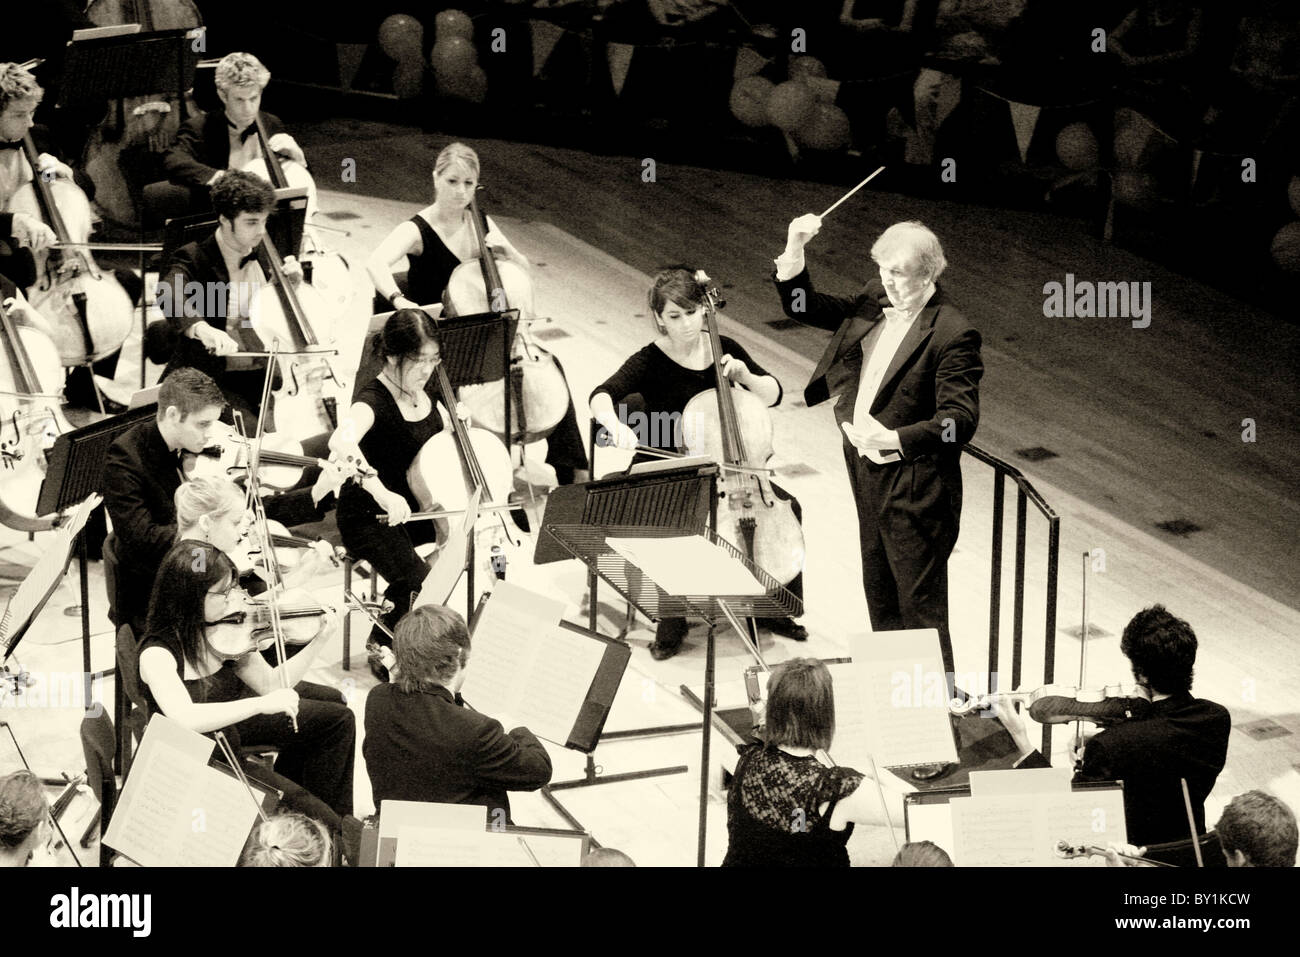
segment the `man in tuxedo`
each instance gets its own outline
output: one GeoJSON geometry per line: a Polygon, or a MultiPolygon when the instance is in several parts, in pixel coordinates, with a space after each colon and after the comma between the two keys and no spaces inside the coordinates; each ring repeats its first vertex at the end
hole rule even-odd
{"type": "Polygon", "coordinates": [[[553,766],[545,748],[527,728],[515,727],[508,732],[501,721],[466,707],[459,693],[470,656],[470,636],[461,615],[442,605],[422,605],[405,615],[395,629],[396,668],[392,681],[373,688],[366,699],[363,752],[377,808],[387,799],[485,806],[489,825],[510,822],[509,790],[534,791],[550,782],[553,766]]]}
{"type": "MultiPolygon", "coordinates": [[[[269,72],[252,54],[237,52],[225,56],[216,67],[215,85],[224,108],[192,118],[179,128],[176,141],[163,160],[169,181],[191,190],[191,205],[196,211],[209,208],[208,191],[229,170],[238,170],[262,156],[256,135],[256,122],[260,109],[262,93],[270,78],[269,72]]],[[[275,115],[261,112],[269,136],[268,144],[275,153],[306,166],[304,154],[292,136],[283,131],[283,124],[275,115]]]]}
{"type": "Polygon", "coordinates": [[[949,684],[955,667],[949,631],[947,561],[957,539],[961,512],[960,450],[973,436],[978,422],[981,338],[936,283],[947,263],[937,237],[920,222],[897,223],[885,230],[870,250],[880,272],[852,298],[816,292],[804,261],[804,245],[820,230],[821,218],[810,214],[796,218],[789,226],[786,249],[776,260],[775,282],[787,317],[835,332],[803,394],[810,407],[838,394],[834,415],[844,434],[843,449],[857,508],[865,592],[872,630],[937,628],[949,684]]]}

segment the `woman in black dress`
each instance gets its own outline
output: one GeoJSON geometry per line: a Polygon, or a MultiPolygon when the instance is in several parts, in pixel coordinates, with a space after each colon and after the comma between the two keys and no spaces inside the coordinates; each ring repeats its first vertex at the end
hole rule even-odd
{"type": "MultiPolygon", "coordinates": [[[[593,391],[589,401],[593,417],[605,430],[611,443],[627,449],[639,445],[671,451],[682,452],[683,414],[688,402],[696,395],[716,387],[710,342],[704,320],[705,287],[695,279],[695,270],[676,265],[659,271],[649,292],[649,303],[659,337],[628,358],[618,371],[593,391]],[[643,425],[640,435],[630,423],[638,421],[643,425]],[[629,411],[634,405],[641,416],[634,418],[629,411]]],[[[740,343],[721,335],[723,372],[729,379],[754,393],[770,407],[779,403],[782,395],[781,384],[755,361],[740,343]]],[[[688,629],[685,619],[660,619],[650,651],[656,661],[676,655],[688,629]]],[[[801,641],[807,638],[807,630],[789,618],[759,620],[759,624],[774,632],[801,641]]],[[[802,598],[802,572],[787,587],[797,596],[802,598]]],[[[791,495],[772,485],[779,495],[791,501],[796,518],[802,511],[791,495]]]]}
{"type": "MultiPolygon", "coordinates": [[[[473,149],[461,143],[452,143],[438,154],[433,175],[434,201],[411,218],[394,228],[367,261],[367,270],[376,289],[375,310],[412,308],[442,302],[447,283],[458,265],[478,259],[479,252],[468,217],[468,206],[475,193],[479,177],[479,159],[473,149]],[[404,290],[400,289],[391,268],[405,256],[409,264],[404,290]]],[[[588,467],[584,443],[570,396],[569,409],[548,439],[547,463],[553,466],[559,484],[586,480],[588,467]]],[[[531,271],[530,261],[509,242],[489,215],[485,240],[497,260],[514,263],[526,273],[531,271]]]]}
{"type": "MultiPolygon", "coordinates": [[[[412,593],[418,593],[430,567],[414,549],[437,539],[433,521],[405,522],[420,506],[408,482],[407,471],[426,442],[445,428],[433,374],[442,360],[433,320],[421,309],[404,308],[392,314],[371,347],[382,366],[378,376],[358,392],[353,405],[330,440],[330,451],[365,462],[378,473],[358,483],[347,483],[340,494],[336,517],[344,546],[353,557],[366,560],[389,584],[384,596],[394,606],[383,621],[391,630],[410,607],[412,593]],[[386,524],[375,517],[386,512],[386,524]]],[[[391,647],[391,639],[376,625],[370,636],[370,666],[378,678],[388,680],[380,657],[380,647],[391,647]]]]}

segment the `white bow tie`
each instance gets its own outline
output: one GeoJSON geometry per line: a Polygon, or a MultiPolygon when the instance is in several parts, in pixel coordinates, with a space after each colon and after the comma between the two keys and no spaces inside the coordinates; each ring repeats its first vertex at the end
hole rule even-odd
{"type": "Polygon", "coordinates": [[[912,311],[896,308],[891,306],[883,308],[883,316],[886,321],[893,322],[905,322],[911,319],[915,313],[912,311]]]}

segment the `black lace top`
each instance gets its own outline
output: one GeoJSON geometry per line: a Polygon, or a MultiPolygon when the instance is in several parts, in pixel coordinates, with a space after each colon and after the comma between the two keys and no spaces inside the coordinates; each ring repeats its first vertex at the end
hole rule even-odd
{"type": "Polygon", "coordinates": [[[838,801],[856,790],[865,775],[846,767],[825,768],[815,757],[795,757],[777,749],[753,744],[742,751],[728,797],[728,821],[729,847],[722,866],[846,867],[850,864],[846,846],[854,828],[850,822],[843,831],[832,831],[828,825],[838,801]],[[824,814],[818,811],[823,803],[827,804],[824,814]]]}

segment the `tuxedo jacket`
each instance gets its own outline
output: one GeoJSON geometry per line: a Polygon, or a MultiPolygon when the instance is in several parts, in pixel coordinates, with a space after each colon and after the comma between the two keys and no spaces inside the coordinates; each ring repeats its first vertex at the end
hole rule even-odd
{"type": "MultiPolygon", "coordinates": [[[[229,158],[229,122],[222,108],[189,119],[179,127],[175,143],[164,157],[164,166],[169,180],[174,184],[192,187],[205,187],[215,174],[228,168],[229,158]]],[[[274,115],[262,110],[261,114],[269,137],[284,130],[283,123],[274,115]]],[[[245,135],[256,135],[253,131],[245,135]]]]}
{"type": "Polygon", "coordinates": [[[238,329],[227,329],[227,308],[218,309],[208,316],[204,310],[187,310],[185,296],[178,303],[175,296],[176,289],[185,290],[188,282],[201,283],[206,290],[209,283],[221,283],[229,289],[230,276],[216,238],[216,230],[203,240],[186,244],[175,250],[163,273],[161,281],[171,299],[170,307],[162,310],[178,338],[174,352],[163,373],[163,379],[176,368],[186,367],[198,369],[219,382],[226,369],[226,358],[209,353],[200,341],[185,335],[186,330],[200,321],[205,321],[216,329],[226,331],[239,341],[238,329]]]}
{"type": "Polygon", "coordinates": [[[393,684],[381,684],[371,690],[366,699],[363,752],[377,808],[385,800],[397,800],[482,805],[490,810],[502,808],[509,820],[508,790],[533,791],[550,782],[552,772],[551,761],[543,745],[527,728],[516,728],[507,733],[499,721],[469,709],[447,689],[439,686],[409,694],[393,684]]]}

